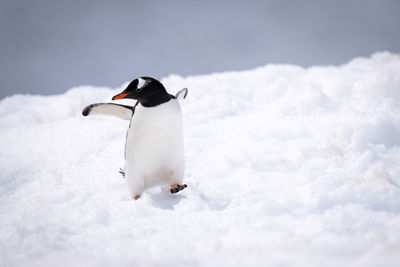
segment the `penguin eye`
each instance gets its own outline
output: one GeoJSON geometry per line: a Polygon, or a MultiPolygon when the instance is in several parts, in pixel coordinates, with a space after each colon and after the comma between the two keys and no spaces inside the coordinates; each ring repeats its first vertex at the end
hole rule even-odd
{"type": "Polygon", "coordinates": [[[136,90],[137,92],[141,92],[142,90],[142,88],[137,88],[136,90]]]}

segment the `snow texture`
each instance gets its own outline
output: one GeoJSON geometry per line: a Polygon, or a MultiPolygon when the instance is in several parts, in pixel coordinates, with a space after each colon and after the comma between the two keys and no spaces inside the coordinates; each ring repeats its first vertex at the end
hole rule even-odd
{"type": "Polygon", "coordinates": [[[184,118],[185,156],[187,189],[173,196],[161,189],[150,190],[138,201],[131,200],[126,182],[117,171],[124,166],[124,144],[128,121],[103,116],[83,117],[80,110],[88,104],[107,101],[122,89],[97,88],[88,86],[73,88],[64,94],[51,96],[17,95],[5,98],[0,105],[0,266],[308,266],[399,266],[400,255],[400,55],[383,52],[374,54],[369,58],[357,58],[345,65],[304,68],[291,65],[268,65],[253,70],[186,77],[172,75],[161,80],[172,95],[184,87],[189,87],[188,98],[181,100],[184,118]]]}

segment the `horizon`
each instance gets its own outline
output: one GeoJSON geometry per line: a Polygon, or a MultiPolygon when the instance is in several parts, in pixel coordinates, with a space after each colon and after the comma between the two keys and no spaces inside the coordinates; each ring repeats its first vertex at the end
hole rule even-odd
{"type": "Polygon", "coordinates": [[[0,18],[1,58],[0,68],[2,75],[0,82],[0,98],[17,93],[41,94],[45,95],[62,93],[73,87],[84,85],[101,86],[114,88],[136,77],[151,76],[160,79],[172,74],[183,76],[201,75],[219,72],[248,70],[269,64],[290,64],[305,67],[344,64],[357,57],[368,57],[377,52],[385,51],[396,54],[400,52],[400,36],[398,32],[400,25],[400,2],[388,0],[382,1],[338,1],[334,3],[312,0],[303,2],[277,1],[255,1],[250,4],[239,1],[204,2],[200,3],[189,1],[151,1],[144,3],[136,1],[85,1],[55,2],[46,0],[34,1],[3,1],[0,18]]]}

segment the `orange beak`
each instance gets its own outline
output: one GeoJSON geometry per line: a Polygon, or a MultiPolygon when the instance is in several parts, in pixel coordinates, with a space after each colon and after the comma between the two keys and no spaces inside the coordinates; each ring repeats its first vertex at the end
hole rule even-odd
{"type": "Polygon", "coordinates": [[[126,93],[122,93],[120,94],[119,94],[113,97],[112,100],[117,100],[125,98],[125,97],[130,94],[126,93]]]}

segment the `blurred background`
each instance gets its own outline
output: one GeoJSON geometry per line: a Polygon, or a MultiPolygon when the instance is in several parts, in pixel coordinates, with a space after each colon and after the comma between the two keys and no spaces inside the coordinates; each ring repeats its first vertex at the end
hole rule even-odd
{"type": "Polygon", "coordinates": [[[286,63],[304,66],[334,64],[342,64],[355,57],[367,56],[376,51],[400,52],[400,0],[339,0],[331,1],[317,0],[299,1],[291,0],[237,1],[164,1],[150,0],[146,1],[34,0],[0,0],[0,98],[17,93],[44,94],[57,94],[79,85],[90,85],[115,87],[138,76],[150,76],[161,78],[170,74],[189,75],[235,70],[250,69],[270,63],[286,63]]]}

